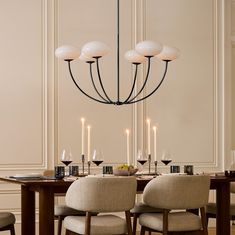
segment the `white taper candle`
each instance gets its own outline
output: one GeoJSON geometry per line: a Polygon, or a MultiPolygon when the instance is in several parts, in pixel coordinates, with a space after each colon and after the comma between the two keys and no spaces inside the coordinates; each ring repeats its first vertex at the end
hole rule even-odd
{"type": "Polygon", "coordinates": [[[157,161],[157,145],[156,147],[157,143],[157,127],[155,126],[153,126],[153,135],[154,139],[153,137],[154,141],[154,161],[157,161]]]}
{"type": "Polygon", "coordinates": [[[151,139],[150,138],[150,119],[147,119],[147,147],[148,155],[152,154],[151,153],[150,144],[151,139]]]}
{"type": "Polygon", "coordinates": [[[126,129],[127,143],[127,163],[129,167],[130,164],[130,133],[129,129],[126,129]]]}
{"type": "Polygon", "coordinates": [[[89,162],[90,160],[90,151],[91,137],[91,127],[89,124],[87,127],[87,156],[89,162]]]}
{"type": "Polygon", "coordinates": [[[84,155],[84,145],[85,141],[84,143],[85,132],[85,128],[84,130],[85,126],[85,119],[83,118],[81,118],[82,127],[81,130],[81,154],[84,155]]]}

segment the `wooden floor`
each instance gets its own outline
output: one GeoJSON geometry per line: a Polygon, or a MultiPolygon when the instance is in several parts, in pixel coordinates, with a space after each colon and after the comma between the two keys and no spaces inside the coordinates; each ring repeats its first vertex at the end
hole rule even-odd
{"type": "MultiPolygon", "coordinates": [[[[208,232],[209,230],[209,234],[207,235],[215,235],[216,233],[215,234],[215,229],[213,228],[209,228],[208,232]]],[[[232,226],[231,235],[235,235],[235,226],[234,225],[232,226]]],[[[152,233],[152,235],[159,235],[162,233],[152,233]]],[[[148,234],[147,232],[146,234],[148,234]]]]}

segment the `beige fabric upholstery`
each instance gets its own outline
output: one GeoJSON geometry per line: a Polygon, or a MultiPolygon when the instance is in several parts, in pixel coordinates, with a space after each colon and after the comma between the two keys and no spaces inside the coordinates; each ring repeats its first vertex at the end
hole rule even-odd
{"type": "MultiPolygon", "coordinates": [[[[209,213],[216,215],[216,203],[208,203],[208,205],[206,207],[206,212],[209,213]]],[[[235,216],[235,204],[230,204],[230,215],[231,215],[235,216]]]]}
{"type": "MultiPolygon", "coordinates": [[[[209,191],[210,187],[210,180],[209,176],[184,175],[172,176],[160,176],[156,178],[149,182],[144,191],[143,196],[143,202],[151,206],[162,209],[171,210],[168,214],[168,231],[173,231],[177,232],[182,231],[192,231],[201,230],[202,224],[200,217],[191,213],[184,211],[179,212],[173,210],[193,209],[205,207],[208,202],[209,191]]],[[[163,232],[163,213],[144,213],[140,215],[139,220],[140,225],[149,228],[159,231],[163,232]]]]}
{"type": "Polygon", "coordinates": [[[230,185],[230,191],[231,193],[235,193],[235,182],[231,182],[230,185]]]}
{"type": "MultiPolygon", "coordinates": [[[[191,231],[200,230],[201,228],[201,222],[200,217],[191,213],[187,212],[171,212],[173,213],[169,213],[168,220],[168,231],[191,231]]],[[[162,214],[158,213],[145,213],[139,217],[140,224],[152,229],[159,231],[163,231],[163,218],[162,214]]]]}
{"type": "Polygon", "coordinates": [[[137,183],[135,177],[100,177],[102,178],[94,177],[86,177],[75,181],[69,188],[66,194],[66,204],[70,207],[79,210],[93,212],[110,212],[114,211],[116,212],[129,210],[134,207],[135,198],[137,183]]]}
{"type": "MultiPolygon", "coordinates": [[[[105,215],[99,216],[93,216],[91,219],[91,234],[98,234],[102,235],[109,234],[125,234],[126,232],[126,223],[125,219],[123,219],[117,216],[111,215],[105,215]]],[[[71,231],[75,232],[79,234],[85,234],[85,217],[74,216],[70,216],[65,218],[64,223],[65,228],[69,229],[71,231]]]]}
{"type": "Polygon", "coordinates": [[[136,203],[134,207],[134,208],[131,209],[131,213],[152,213],[156,212],[154,213],[162,212],[162,209],[160,209],[149,206],[142,202],[138,203],[136,203]]]}
{"type": "MultiPolygon", "coordinates": [[[[90,212],[115,212],[128,211],[134,206],[135,200],[136,191],[137,183],[135,177],[84,177],[86,178],[81,178],[73,183],[69,188],[66,194],[66,204],[70,207],[79,210],[90,212]]],[[[109,234],[125,234],[127,227],[126,220],[114,215],[110,214],[104,214],[100,215],[91,217],[91,234],[98,234],[102,235],[109,234]]],[[[64,221],[64,225],[66,229],[79,234],[85,234],[85,217],[67,216],[64,221]]]]}
{"type": "MultiPolygon", "coordinates": [[[[206,213],[209,213],[215,216],[213,217],[216,217],[216,203],[210,202],[206,207],[206,213]]],[[[231,216],[235,216],[235,204],[230,204],[230,214],[231,216]]],[[[231,182],[230,185],[230,191],[231,193],[235,193],[235,183],[233,182],[231,182]]],[[[208,214],[207,216],[209,217],[208,214]]]]}
{"type": "Polygon", "coordinates": [[[2,228],[11,224],[14,224],[15,222],[15,218],[14,214],[7,212],[0,212],[0,228],[2,228]]]}
{"type": "Polygon", "coordinates": [[[75,215],[85,215],[85,212],[83,211],[79,211],[69,207],[65,205],[55,205],[54,210],[54,215],[56,216],[60,216],[75,215]]]}
{"type": "Polygon", "coordinates": [[[186,209],[184,208],[190,209],[199,208],[205,206],[208,202],[209,190],[210,184],[210,180],[209,176],[201,175],[175,175],[173,176],[169,175],[161,176],[157,177],[149,182],[145,188],[143,195],[143,202],[153,207],[159,208],[170,209],[186,209]]]}

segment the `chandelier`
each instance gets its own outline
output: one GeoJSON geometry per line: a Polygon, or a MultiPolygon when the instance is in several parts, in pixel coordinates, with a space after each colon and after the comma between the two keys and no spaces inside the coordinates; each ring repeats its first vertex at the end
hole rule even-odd
{"type": "Polygon", "coordinates": [[[62,46],[56,49],[55,54],[59,59],[62,59],[68,63],[68,67],[71,78],[78,90],[86,96],[91,99],[97,102],[105,104],[122,105],[127,104],[131,104],[142,101],[146,99],[155,93],[159,88],[163,82],[166,76],[167,71],[169,62],[175,59],[179,56],[179,50],[175,48],[163,45],[160,43],[148,40],[140,42],[136,45],[134,50],[130,50],[125,53],[125,58],[130,62],[131,62],[134,68],[134,76],[132,85],[129,94],[125,99],[121,100],[120,93],[120,44],[119,40],[120,6],[119,0],[117,0],[117,70],[117,76],[116,74],[117,83],[116,92],[117,96],[116,100],[112,100],[105,89],[101,76],[99,62],[102,57],[108,53],[110,49],[107,45],[102,42],[96,41],[89,42],[85,44],[82,48],[81,52],[76,48],[72,46],[62,46]],[[90,77],[93,88],[96,93],[97,97],[93,97],[82,89],[74,77],[71,67],[71,62],[79,57],[80,60],[85,62],[89,65],[90,77]],[[165,63],[165,69],[161,78],[155,88],[145,95],[143,93],[149,78],[151,64],[151,60],[153,57],[157,57],[165,63]],[[139,65],[145,62],[147,65],[147,69],[145,77],[141,86],[139,90],[134,93],[135,88],[137,83],[137,77],[139,65]],[[96,70],[98,79],[95,81],[93,74],[93,64],[96,68],[96,70]]]}

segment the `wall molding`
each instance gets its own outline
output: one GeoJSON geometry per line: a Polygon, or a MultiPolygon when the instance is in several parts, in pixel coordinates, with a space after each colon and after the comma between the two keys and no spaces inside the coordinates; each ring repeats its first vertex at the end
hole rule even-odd
{"type": "MultiPolygon", "coordinates": [[[[224,44],[224,25],[226,24],[225,19],[224,12],[224,0],[221,4],[219,0],[211,1],[211,8],[213,12],[213,48],[213,56],[214,60],[213,65],[213,84],[214,101],[213,110],[213,115],[214,119],[213,121],[214,125],[213,130],[213,153],[213,159],[209,162],[192,162],[192,164],[195,164],[197,168],[209,168],[215,170],[220,170],[224,168],[224,160],[220,160],[221,158],[224,159],[225,155],[225,150],[224,135],[225,129],[224,124],[224,117],[219,115],[221,112],[224,113],[224,84],[225,80],[224,71],[224,56],[222,60],[218,58],[224,55],[225,51],[224,44]],[[222,139],[219,139],[219,135],[223,134],[222,135],[222,139]],[[222,103],[220,102],[222,97],[222,103]],[[221,33],[223,34],[221,37],[221,33]]],[[[143,15],[141,25],[143,25],[142,34],[145,38],[146,32],[146,19],[147,11],[145,4],[147,3],[143,0],[141,8],[142,6],[143,15]]],[[[145,101],[143,110],[145,110],[143,117],[139,117],[143,123],[147,118],[146,113],[146,108],[147,104],[145,101]]],[[[189,162],[177,162],[177,164],[183,165],[189,162]]],[[[146,139],[144,135],[143,140],[146,143],[146,139]]],[[[235,3],[235,0],[232,1],[235,3]]]]}
{"type": "Polygon", "coordinates": [[[41,30],[42,36],[42,49],[41,47],[42,53],[42,94],[42,108],[41,106],[42,112],[42,155],[41,162],[38,164],[31,164],[30,162],[26,163],[18,164],[1,164],[0,169],[0,170],[5,171],[10,170],[14,171],[25,170],[31,170],[33,169],[38,170],[42,170],[47,168],[47,163],[48,159],[47,150],[48,146],[47,146],[48,124],[48,115],[47,111],[48,103],[48,98],[47,96],[48,90],[47,82],[48,80],[47,53],[47,21],[48,17],[47,8],[47,0],[41,0],[41,22],[42,32],[41,30]]]}

